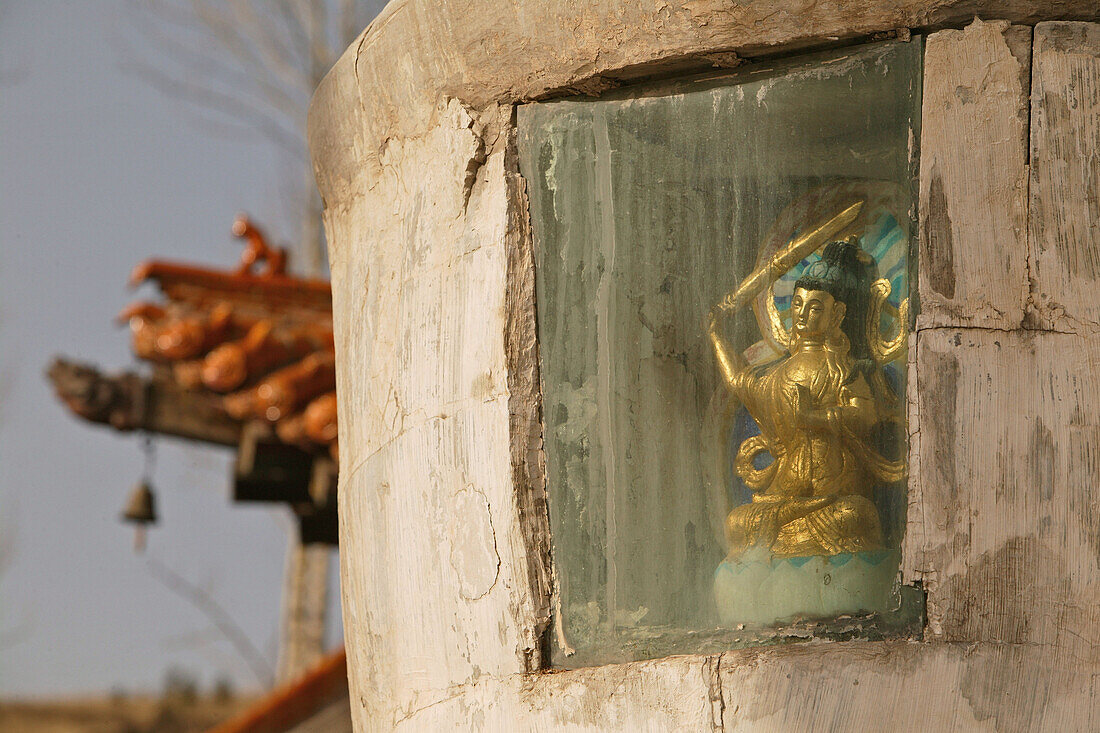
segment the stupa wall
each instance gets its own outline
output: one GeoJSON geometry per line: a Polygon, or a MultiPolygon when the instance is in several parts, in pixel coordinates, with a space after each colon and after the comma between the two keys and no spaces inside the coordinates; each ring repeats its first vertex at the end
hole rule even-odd
{"type": "Polygon", "coordinates": [[[353,715],[357,729],[811,730],[822,726],[870,730],[911,723],[927,729],[1086,730],[1100,726],[1100,513],[1094,500],[1100,477],[1100,302],[1093,296],[1100,272],[1100,11],[1092,0],[1061,2],[658,2],[633,5],[605,2],[394,0],[326,76],[310,109],[310,137],[329,243],[338,365],[342,596],[353,715]],[[910,476],[902,580],[926,592],[927,618],[921,639],[798,643],[563,671],[543,670],[545,635],[554,633],[530,227],[525,186],[516,161],[514,104],[567,93],[596,94],[646,78],[687,73],[856,40],[925,34],[917,253],[917,311],[909,353],[910,476]]]}

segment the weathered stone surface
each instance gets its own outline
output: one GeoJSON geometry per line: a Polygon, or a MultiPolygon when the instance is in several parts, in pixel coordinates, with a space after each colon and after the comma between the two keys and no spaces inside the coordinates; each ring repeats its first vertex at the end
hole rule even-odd
{"type": "Polygon", "coordinates": [[[920,229],[918,266],[920,302],[918,327],[961,324],[1014,329],[1022,323],[1029,290],[1027,259],[1028,96],[1031,40],[1031,28],[999,22],[976,22],[964,29],[931,33],[926,42],[920,150],[920,229]]]}
{"type": "MultiPolygon", "coordinates": [[[[885,728],[904,720],[939,729],[1095,730],[1100,629],[1100,513],[1095,508],[1099,440],[1097,343],[1072,334],[933,328],[918,332],[912,347],[912,483],[903,575],[929,589],[929,641],[800,645],[534,675],[549,602],[529,241],[523,211],[523,185],[507,159],[508,122],[492,107],[569,88],[595,93],[626,79],[899,28],[939,28],[979,16],[1017,21],[1100,17],[1095,0],[875,0],[864,4],[695,0],[624,5],[603,2],[395,0],[326,77],[311,110],[311,148],[326,209],[339,358],[342,573],[352,709],[358,729],[791,730],[885,728]]],[[[1083,331],[1099,320],[1087,301],[1095,239],[1089,161],[1095,138],[1095,73],[1092,28],[1057,24],[1036,32],[1032,204],[1043,221],[1031,223],[1034,325],[1083,331]]],[[[1015,198],[1017,121],[989,123],[998,137],[948,151],[957,172],[942,180],[943,211],[951,212],[953,296],[942,279],[937,323],[1014,327],[1018,297],[1018,215],[960,207],[955,196],[1015,198]],[[970,243],[983,225],[1007,238],[1006,294],[974,290],[989,242],[970,243]],[[971,191],[957,174],[966,168],[1008,176],[971,191]],[[987,142],[1010,157],[984,154],[987,142]],[[986,320],[964,320],[971,306],[986,320]]],[[[1015,101],[1010,69],[1024,69],[1021,32],[990,25],[943,37],[940,53],[974,42],[976,51],[954,57],[954,64],[989,63],[988,69],[953,70],[967,87],[986,77],[1015,101]]],[[[1003,112],[977,83],[973,105],[944,113],[943,130],[1003,112]]]]}
{"type": "Polygon", "coordinates": [[[359,729],[382,725],[396,710],[417,707],[427,697],[482,675],[505,675],[525,671],[538,656],[537,638],[547,599],[532,597],[528,551],[520,523],[511,467],[510,423],[513,400],[507,385],[506,334],[508,191],[503,143],[487,151],[473,121],[457,102],[450,104],[446,123],[421,138],[396,141],[386,150],[384,174],[337,213],[327,212],[333,278],[337,350],[340,354],[339,409],[347,421],[341,436],[340,506],[345,639],[350,659],[353,711],[359,729]]]}
{"type": "Polygon", "coordinates": [[[922,580],[928,593],[928,630],[933,636],[950,640],[1041,644],[1079,659],[1100,660],[1100,512],[1094,496],[1100,471],[1100,369],[1100,341],[1075,335],[1049,332],[935,329],[918,332],[916,348],[916,420],[911,449],[919,469],[910,482],[910,504],[903,565],[908,580],[922,580]]]}
{"type": "Polygon", "coordinates": [[[883,642],[853,642],[830,644],[801,644],[704,656],[675,657],[647,662],[566,671],[551,675],[489,679],[455,688],[431,703],[403,712],[396,730],[679,731],[746,731],[891,730],[909,727],[922,730],[1073,731],[1093,730],[1100,720],[1095,664],[1046,655],[1042,649],[1028,645],[883,642]]]}
{"type": "Polygon", "coordinates": [[[1093,20],[1100,18],[1100,8],[1094,0],[872,0],[856,3],[838,0],[810,3],[799,0],[685,0],[624,3],[547,0],[470,0],[456,4],[433,0],[393,0],[345,54],[321,84],[310,111],[311,145],[322,194],[356,176],[358,170],[379,167],[387,139],[418,134],[436,123],[440,102],[453,97],[472,109],[535,98],[555,90],[591,93],[615,86],[617,80],[677,70],[712,69],[716,52],[749,56],[899,29],[928,29],[964,23],[976,16],[1022,23],[1056,19],[1093,20]],[[337,154],[339,149],[356,149],[357,159],[337,154]]]}
{"type": "Polygon", "coordinates": [[[663,660],[583,669],[545,675],[516,675],[505,678],[483,678],[476,683],[451,689],[437,699],[413,709],[404,710],[396,720],[395,731],[459,730],[484,731],[686,731],[719,730],[714,717],[717,692],[714,667],[717,658],[694,656],[668,658],[663,660]]]}
{"type": "Polygon", "coordinates": [[[725,653],[721,658],[720,670],[724,731],[808,731],[831,730],[877,731],[910,729],[932,731],[994,730],[1003,733],[1033,731],[1087,731],[1100,724],[1095,663],[1083,663],[1071,657],[1053,657],[1039,647],[1021,645],[981,644],[968,645],[889,642],[794,646],[781,649],[725,653]]]}
{"type": "Polygon", "coordinates": [[[1030,255],[1035,286],[1034,298],[1035,314],[1040,326],[1060,331],[1100,332],[1100,301],[1094,296],[1100,276],[1100,25],[1087,23],[1042,23],[1035,27],[1035,57],[1032,89],[1030,255]]]}

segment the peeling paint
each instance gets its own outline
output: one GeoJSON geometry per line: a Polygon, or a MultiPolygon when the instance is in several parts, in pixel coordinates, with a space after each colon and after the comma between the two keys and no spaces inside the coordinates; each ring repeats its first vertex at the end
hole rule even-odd
{"type": "Polygon", "coordinates": [[[929,284],[932,290],[949,299],[955,298],[955,280],[954,247],[951,222],[943,179],[933,167],[929,187],[927,214],[922,223],[926,247],[924,254],[929,276],[929,284]]]}
{"type": "Polygon", "coordinates": [[[450,522],[448,526],[450,541],[450,563],[458,579],[462,597],[468,600],[479,600],[489,593],[499,577],[500,559],[489,504],[484,494],[471,485],[457,494],[450,502],[450,522]]]}

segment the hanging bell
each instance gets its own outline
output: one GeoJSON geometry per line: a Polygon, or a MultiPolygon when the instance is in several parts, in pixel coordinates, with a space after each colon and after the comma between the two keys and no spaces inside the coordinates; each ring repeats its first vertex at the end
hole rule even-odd
{"type": "Polygon", "coordinates": [[[146,526],[157,521],[155,506],[155,498],[152,488],[145,480],[137,484],[131,493],[121,517],[123,521],[135,524],[134,550],[141,553],[145,547],[145,534],[146,526]]]}
{"type": "Polygon", "coordinates": [[[140,525],[154,524],[157,520],[155,506],[155,497],[151,487],[147,482],[143,481],[137,484],[131,493],[121,517],[123,521],[140,525]]]}

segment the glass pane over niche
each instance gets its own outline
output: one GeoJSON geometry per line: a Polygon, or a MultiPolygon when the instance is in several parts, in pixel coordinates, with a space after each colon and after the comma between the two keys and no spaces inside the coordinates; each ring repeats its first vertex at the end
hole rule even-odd
{"type": "Polygon", "coordinates": [[[827,637],[839,616],[878,632],[905,622],[906,612],[896,581],[906,502],[905,364],[909,258],[919,112],[921,41],[914,39],[801,58],[765,69],[632,88],[600,97],[524,105],[519,112],[520,168],[528,183],[537,256],[536,275],[553,557],[560,595],[552,662],[565,666],[606,663],[765,642],[796,626],[827,637]]]}

